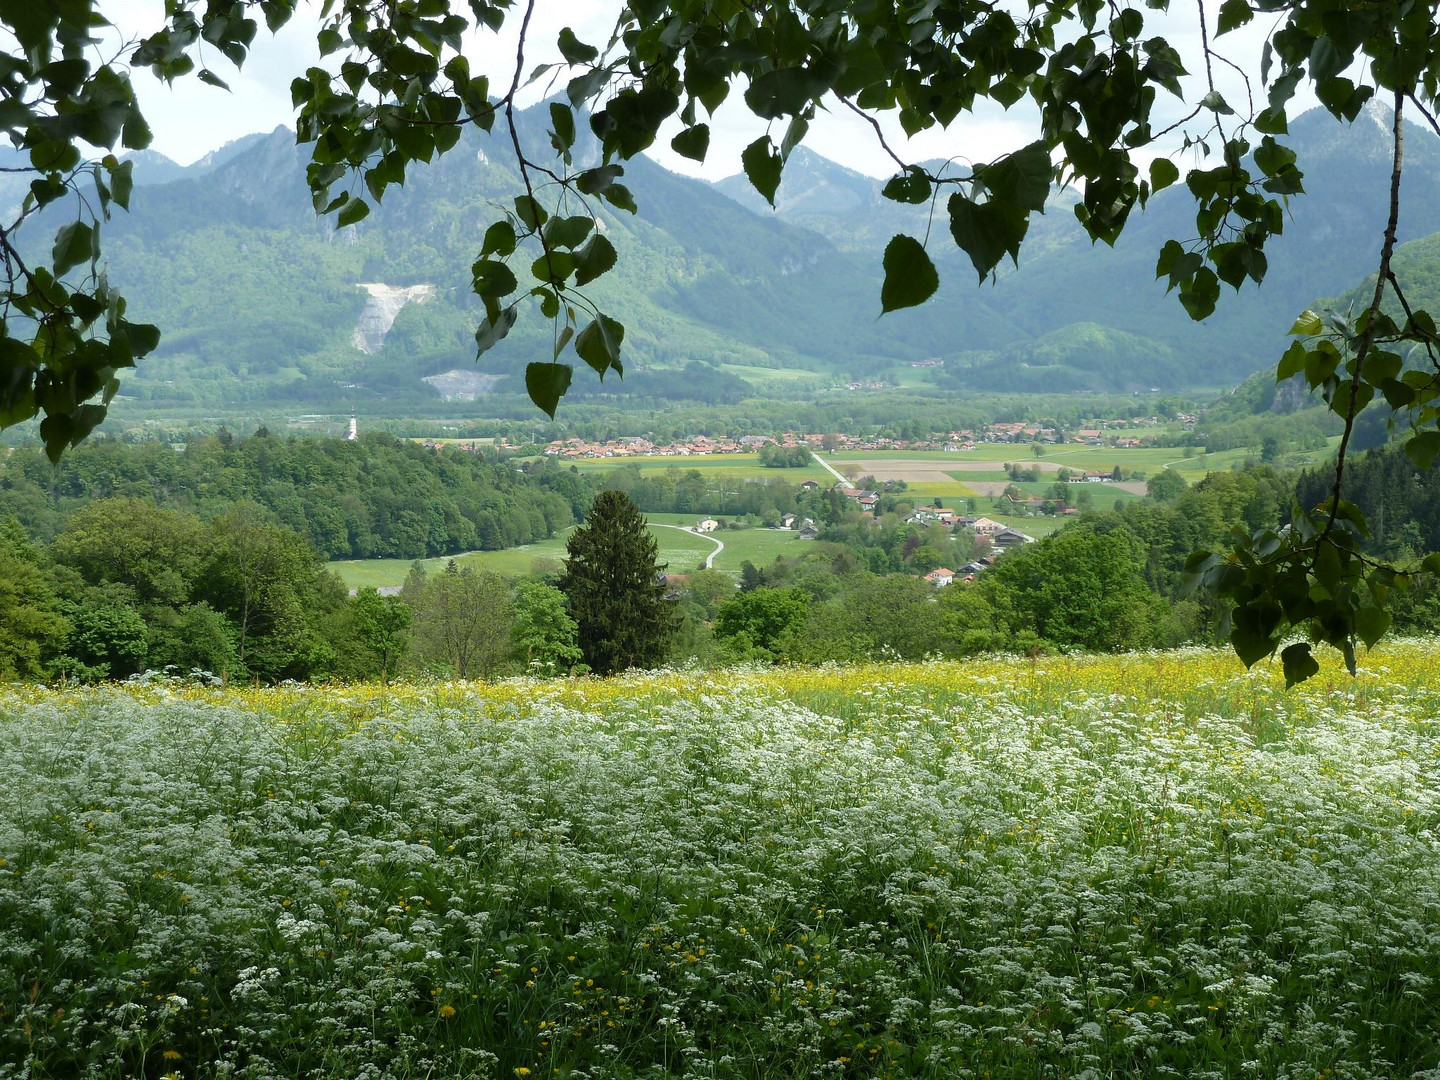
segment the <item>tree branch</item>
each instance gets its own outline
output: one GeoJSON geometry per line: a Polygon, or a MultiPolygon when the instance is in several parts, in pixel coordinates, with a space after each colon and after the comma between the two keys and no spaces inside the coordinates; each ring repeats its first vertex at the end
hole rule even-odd
{"type": "Polygon", "coordinates": [[[1373,299],[1364,315],[1366,324],[1357,346],[1353,374],[1350,380],[1351,390],[1344,427],[1338,451],[1328,520],[1316,544],[1325,541],[1331,532],[1337,517],[1340,502],[1346,454],[1353,433],[1357,411],[1357,394],[1366,357],[1374,340],[1375,328],[1385,288],[1391,277],[1390,265],[1395,245],[1399,211],[1399,197],[1404,147],[1402,110],[1405,97],[1404,89],[1397,88],[1394,93],[1393,128],[1393,158],[1388,217],[1373,299]]]}
{"type": "Polygon", "coordinates": [[[528,29],[535,5],[535,0],[528,0],[520,29],[517,46],[515,71],[510,88],[505,98],[506,119],[521,176],[536,223],[535,234],[541,245],[550,284],[554,287],[554,273],[550,249],[539,223],[538,211],[539,205],[535,196],[528,163],[520,142],[514,116],[514,99],[518,90],[524,67],[524,51],[528,29]]]}
{"type": "MultiPolygon", "coordinates": [[[[1402,290],[1394,272],[1391,269],[1388,273],[1388,280],[1397,297],[1406,315],[1408,326],[1415,327],[1414,314],[1402,290]]],[[[1440,369],[1440,359],[1433,348],[1434,340],[1429,334],[1423,336],[1422,340],[1433,367],[1440,369]]]]}
{"type": "Polygon", "coordinates": [[[888,144],[878,119],[871,115],[847,98],[837,94],[838,98],[844,105],[871,125],[883,150],[897,165],[902,171],[908,169],[908,164],[899,157],[888,144]]]}

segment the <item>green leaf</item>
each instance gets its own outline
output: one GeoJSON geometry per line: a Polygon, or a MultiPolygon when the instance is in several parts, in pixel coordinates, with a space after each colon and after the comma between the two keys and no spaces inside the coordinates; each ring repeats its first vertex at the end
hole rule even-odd
{"type": "Polygon", "coordinates": [[[518,304],[512,304],[497,313],[494,318],[483,320],[477,328],[475,336],[477,348],[477,356],[491,348],[507,335],[518,317],[518,304]]]}
{"type": "Polygon", "coordinates": [[[501,297],[509,294],[518,288],[518,281],[512,270],[504,263],[497,260],[481,259],[472,264],[472,289],[477,295],[501,297]]]}
{"type": "Polygon", "coordinates": [[[1222,35],[1251,21],[1255,17],[1248,0],[1226,0],[1221,6],[1218,14],[1217,29],[1217,36],[1222,35]]]}
{"type": "Polygon", "coordinates": [[[487,228],[482,244],[481,253],[482,258],[494,254],[502,256],[507,256],[513,253],[517,245],[517,236],[513,225],[508,221],[497,221],[487,228]]]}
{"type": "Polygon", "coordinates": [[[755,76],[744,94],[745,101],[755,115],[767,119],[775,119],[800,113],[813,99],[823,94],[826,88],[825,81],[808,68],[792,66],[772,69],[755,76]]]}
{"type": "Polygon", "coordinates": [[[128,210],[130,198],[133,188],[133,160],[127,160],[115,166],[110,173],[111,192],[114,203],[124,209],[128,210]]]}
{"type": "Polygon", "coordinates": [[[95,236],[91,225],[77,221],[62,226],[57,232],[52,254],[55,276],[60,277],[73,268],[91,259],[95,250],[95,236]]]}
{"type": "Polygon", "coordinates": [[[1305,365],[1308,352],[1301,342],[1292,342],[1277,365],[1276,374],[1276,382],[1282,382],[1301,374],[1305,369],[1305,365]]]}
{"type": "Polygon", "coordinates": [[[543,234],[547,244],[554,248],[563,248],[572,249],[584,242],[594,228],[594,219],[586,214],[552,218],[545,227],[543,234]]]}
{"type": "Polygon", "coordinates": [[[600,56],[597,48],[583,43],[576,36],[570,27],[565,27],[558,34],[558,47],[567,64],[574,65],[590,64],[600,56]]]}
{"type": "Polygon", "coordinates": [[[939,282],[937,271],[921,243],[908,235],[898,233],[888,243],[883,256],[884,278],[881,293],[882,313],[918,305],[926,301],[936,292],[939,282]]]}
{"type": "Polygon", "coordinates": [[[783,164],[768,136],[762,136],[750,144],[742,153],[742,166],[747,177],[758,192],[774,207],[774,198],[780,182],[783,164]]]}
{"type": "Polygon", "coordinates": [[[582,194],[590,195],[603,194],[624,172],[623,166],[615,164],[610,164],[584,171],[577,175],[575,179],[575,185],[582,194]]]}
{"type": "Polygon", "coordinates": [[[1199,102],[1200,107],[1211,111],[1219,115],[1233,115],[1233,110],[1218,91],[1212,89],[1199,102]]]}
{"type": "Polygon", "coordinates": [[[931,198],[932,186],[926,171],[918,166],[910,166],[904,171],[891,178],[882,190],[882,194],[885,198],[898,202],[909,204],[922,204],[931,198]]]}
{"type": "Polygon", "coordinates": [[[1323,320],[1320,314],[1310,309],[1306,309],[1295,321],[1287,334],[1299,336],[1314,336],[1323,332],[1323,320]]]}
{"type": "Polygon", "coordinates": [[[71,437],[73,429],[68,414],[62,413],[49,413],[41,422],[39,431],[48,459],[57,466],[65,450],[72,445],[71,437]]]}
{"type": "Polygon", "coordinates": [[[514,210],[517,217],[526,227],[532,231],[536,230],[548,220],[549,214],[538,201],[529,195],[522,195],[514,199],[514,210]]]}
{"type": "Polygon", "coordinates": [[[1214,271],[1206,267],[1200,267],[1188,282],[1181,285],[1180,302],[1192,319],[1198,321],[1204,319],[1214,312],[1219,296],[1219,281],[1214,271]]]}
{"type": "Polygon", "coordinates": [[[1318,662],[1313,658],[1310,644],[1303,642],[1288,645],[1281,653],[1281,658],[1287,689],[1310,678],[1319,673],[1320,669],[1318,662]]]}
{"type": "Polygon", "coordinates": [[[603,128],[608,127],[607,133],[601,136],[608,152],[618,151],[621,157],[628,159],[649,147],[653,142],[660,125],[678,110],[679,96],[666,86],[647,82],[638,89],[623,89],[610,98],[603,112],[592,115],[592,131],[598,121],[603,128]]]}
{"type": "Polygon", "coordinates": [[[582,286],[599,277],[613,268],[617,260],[615,249],[609,239],[597,232],[586,245],[576,253],[576,286],[582,286]]]}
{"type": "Polygon", "coordinates": [[[1043,211],[1049,192],[1054,173],[1049,151],[1044,142],[1037,141],[1000,159],[994,163],[976,168],[974,172],[994,199],[1030,211],[1043,211]]]}
{"type": "Polygon", "coordinates": [[[575,142],[576,132],[573,112],[570,107],[560,102],[552,102],[549,107],[553,133],[552,144],[557,151],[563,154],[568,152],[575,142]]]}
{"type": "Polygon", "coordinates": [[[355,224],[369,215],[370,207],[365,200],[352,197],[340,210],[337,219],[337,228],[343,228],[355,224]]]}
{"type": "Polygon", "coordinates": [[[1269,637],[1238,626],[1233,627],[1230,636],[1230,641],[1238,657],[1247,668],[1251,667],[1260,660],[1273,653],[1276,643],[1269,637]]]}
{"type": "Polygon", "coordinates": [[[566,250],[552,249],[543,253],[532,262],[531,271],[536,280],[552,286],[563,287],[566,280],[574,270],[575,262],[573,254],[566,250]]]}
{"type": "Polygon", "coordinates": [[[1179,171],[1177,166],[1166,158],[1155,158],[1149,165],[1149,177],[1152,190],[1157,192],[1175,183],[1179,177],[1179,171]]]}
{"type": "Polygon", "coordinates": [[[620,349],[625,330],[622,324],[603,315],[597,314],[596,318],[575,337],[575,352],[603,378],[607,370],[614,369],[618,372],[622,370],[620,362],[620,349]]]}
{"type": "Polygon", "coordinates": [[[671,148],[682,157],[701,162],[705,160],[710,139],[710,129],[708,124],[701,123],[684,129],[671,140],[671,148]]]}
{"type": "Polygon", "coordinates": [[[1022,209],[995,202],[978,204],[956,192],[949,200],[947,205],[951,221],[951,232],[957,244],[968,254],[982,282],[1006,254],[1017,261],[1019,249],[1028,228],[1028,214],[1022,209]]]}
{"type": "Polygon", "coordinates": [[[614,183],[601,192],[601,197],[618,209],[624,210],[632,214],[637,213],[638,208],[630,191],[625,185],[614,183]]]}
{"type": "Polygon", "coordinates": [[[1440,452],[1440,431],[1424,431],[1416,434],[1404,444],[1404,449],[1406,454],[1415,465],[1422,470],[1429,471],[1440,452]]]}
{"type": "Polygon", "coordinates": [[[567,96],[574,106],[579,107],[602,91],[609,82],[611,73],[606,67],[599,67],[585,72],[567,83],[567,96]]]}
{"type": "Polygon", "coordinates": [[[202,82],[215,87],[228,91],[230,88],[228,84],[208,68],[202,68],[197,74],[197,78],[202,82]]]}
{"type": "Polygon", "coordinates": [[[1354,611],[1354,622],[1356,634],[1367,648],[1372,648],[1388,630],[1392,621],[1391,615],[1383,608],[1374,606],[1361,606],[1354,611]]]}
{"type": "Polygon", "coordinates": [[[557,360],[564,349],[574,335],[574,331],[573,327],[566,325],[555,338],[553,349],[553,356],[557,360]]]}
{"type": "Polygon", "coordinates": [[[527,365],[525,378],[527,391],[532,401],[553,420],[559,400],[568,390],[571,382],[572,370],[571,365],[555,363],[531,363],[527,365]]]}

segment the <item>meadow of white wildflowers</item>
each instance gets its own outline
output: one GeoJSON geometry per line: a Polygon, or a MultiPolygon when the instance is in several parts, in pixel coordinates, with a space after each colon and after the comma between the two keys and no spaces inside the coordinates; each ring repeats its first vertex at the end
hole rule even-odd
{"type": "Polygon", "coordinates": [[[1440,1078],[1440,680],[1434,645],[1413,643],[1374,654],[1357,680],[1331,673],[1288,693],[1270,671],[1247,674],[1221,653],[644,676],[572,683],[373,688],[0,690],[0,1078],[33,1078],[930,1077],[1440,1078]]]}

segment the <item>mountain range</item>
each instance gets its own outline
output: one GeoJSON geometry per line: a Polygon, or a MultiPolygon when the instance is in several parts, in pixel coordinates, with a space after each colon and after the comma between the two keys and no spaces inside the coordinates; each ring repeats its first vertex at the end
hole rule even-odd
{"type": "MultiPolygon", "coordinates": [[[[1193,202],[1181,186],[1156,195],[1113,250],[1090,244],[1071,212],[1072,196],[1057,190],[1022,248],[1020,264],[983,283],[950,239],[944,213],[885,201],[878,181],[801,148],[791,154],[774,211],[738,176],[712,184],[670,172],[644,157],[628,163],[625,178],[640,208],[637,216],[588,205],[620,253],[617,269],[588,288],[598,304],[626,324],[626,379],[601,385],[582,369],[572,394],[726,401],[777,386],[801,388],[854,379],[923,379],[948,390],[1051,392],[1219,388],[1275,361],[1294,315],[1317,298],[1344,294],[1374,268],[1383,228],[1390,153],[1388,112],[1371,106],[1349,127],[1316,110],[1294,120],[1288,142],[1299,153],[1307,194],[1291,201],[1285,233],[1273,241],[1265,284],[1223,297],[1217,314],[1197,326],[1154,278],[1154,258],[1164,240],[1194,235],[1193,202]],[[879,317],[881,252],[894,233],[926,234],[943,282],[938,295],[922,307],[879,317]]],[[[482,232],[522,187],[508,138],[469,130],[451,153],[413,172],[366,221],[339,231],[314,215],[303,178],[309,150],[285,128],[246,137],[186,167],[149,152],[138,156],[132,209],[105,226],[107,273],[129,296],[131,315],[162,326],[162,347],[123,382],[123,395],[173,407],[247,403],[312,404],[314,412],[433,401],[440,395],[518,394],[524,365],[552,353],[552,328],[533,310],[500,345],[476,360],[472,334],[480,312],[467,278],[482,232]]],[[[1440,233],[1440,138],[1409,126],[1401,240],[1440,233]]],[[[523,137],[537,155],[548,150],[548,114],[539,105],[521,116],[523,137]]],[[[23,229],[34,246],[46,244],[55,224],[43,215],[23,229]]],[[[19,200],[9,174],[0,173],[0,206],[19,200]]]]}

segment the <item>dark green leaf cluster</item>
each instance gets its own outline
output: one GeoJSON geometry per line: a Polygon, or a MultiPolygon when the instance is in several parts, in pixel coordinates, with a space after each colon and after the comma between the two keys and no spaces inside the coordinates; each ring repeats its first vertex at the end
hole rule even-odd
{"type": "Polygon", "coordinates": [[[118,387],[116,375],[156,348],[158,329],[127,319],[125,300],[107,283],[99,262],[101,225],[110,218],[112,204],[127,209],[133,183],[132,165],[107,152],[99,161],[83,160],[81,145],[104,150],[146,148],[151,139],[124,66],[99,59],[94,36],[109,26],[90,0],[56,3],[4,0],[0,4],[0,28],[12,43],[0,66],[0,129],[23,155],[18,171],[32,178],[14,218],[0,222],[0,429],[41,415],[40,433],[52,461],[85,438],[101,422],[118,387]],[[46,265],[26,262],[12,237],[30,215],[68,198],[74,200],[74,217],[58,228],[46,265]]]}

